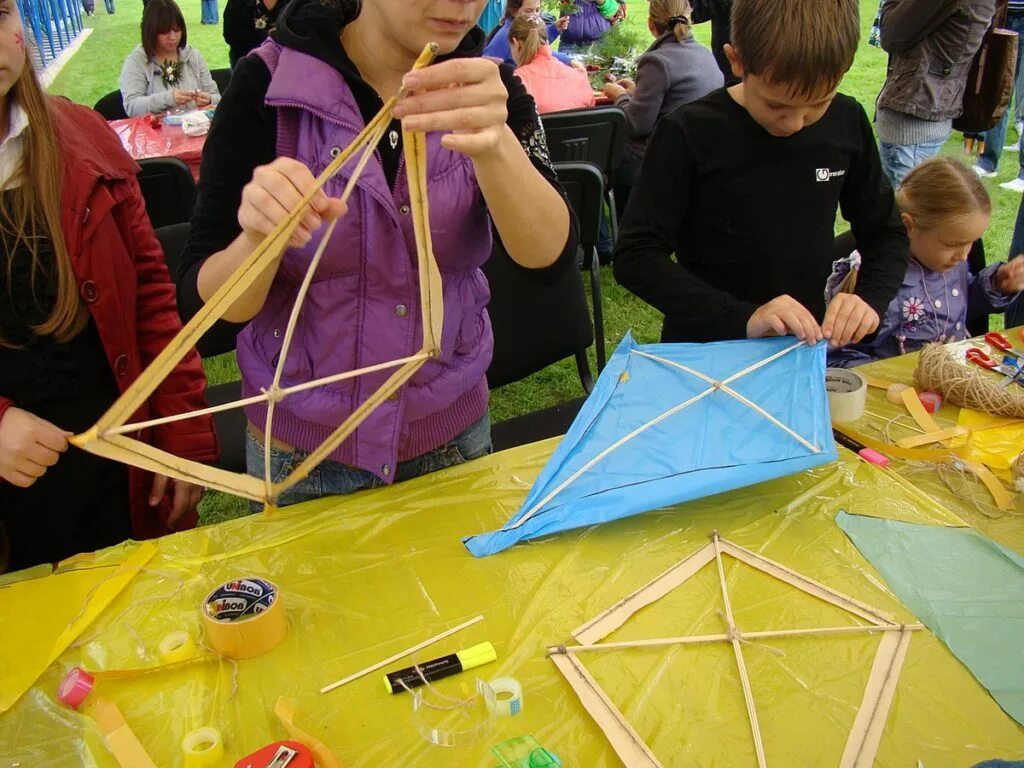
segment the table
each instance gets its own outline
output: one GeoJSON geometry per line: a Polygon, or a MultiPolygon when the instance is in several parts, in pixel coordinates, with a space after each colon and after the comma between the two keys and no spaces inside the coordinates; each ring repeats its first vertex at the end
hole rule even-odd
{"type": "Polygon", "coordinates": [[[110,121],[108,123],[118,136],[125,150],[136,160],[160,157],[175,157],[185,162],[190,168],[194,178],[198,180],[201,157],[206,136],[186,136],[180,125],[167,125],[157,119],[155,124],[152,115],[141,116],[110,121]]]}
{"type": "MultiPolygon", "coordinates": [[[[947,506],[930,503],[901,477],[860,461],[844,449],[837,464],[699,501],[521,545],[482,561],[467,555],[459,537],[497,527],[513,514],[557,442],[549,441],[514,449],[402,485],[313,503],[170,536],[156,542],[156,554],[95,622],[6,714],[0,716],[0,766],[80,767],[85,752],[101,768],[117,765],[101,744],[94,721],[54,703],[53,690],[73,663],[99,669],[151,666],[157,642],[171,630],[185,629],[200,638],[197,604],[214,585],[248,574],[268,578],[282,586],[289,624],[287,639],[268,655],[233,665],[208,663],[100,685],[96,693],[115,702],[159,766],[180,766],[179,742],[186,732],[206,723],[220,727],[232,758],[286,736],[270,711],[279,694],[298,702],[297,723],[329,745],[347,766],[494,766],[489,747],[511,736],[531,734],[571,765],[598,768],[620,764],[602,734],[543,652],[547,645],[568,641],[570,631],[700,547],[712,531],[907,621],[913,620],[832,520],[838,509],[939,525],[973,518],[950,496],[947,506]],[[487,640],[497,647],[498,663],[438,683],[438,689],[454,696],[475,677],[516,676],[525,686],[524,710],[475,743],[451,749],[429,745],[414,729],[409,695],[385,695],[378,672],[323,696],[318,688],[479,614],[486,620],[411,659],[419,662],[487,640]]],[[[587,666],[666,766],[756,765],[732,649],[725,645],[601,654],[587,659],[587,666]]],[[[838,640],[790,639],[779,654],[755,645],[744,647],[770,766],[836,766],[862,693],[877,640],[852,636],[838,640]]],[[[1024,754],[1024,730],[1010,719],[938,639],[925,630],[914,636],[876,763],[880,766],[970,766],[983,760],[1024,754]]],[[[717,575],[707,570],[635,617],[612,640],[721,631],[717,575]]],[[[734,564],[727,571],[737,624],[754,627],[819,625],[833,610],[734,564]]],[[[31,633],[56,611],[73,620],[82,595],[61,609],[57,576],[24,588],[39,601],[15,607],[11,587],[0,589],[0,626],[31,633]]],[[[106,573],[138,547],[129,543],[68,564],[86,574],[106,573]]],[[[1021,552],[1021,520],[1010,518],[989,531],[1021,552]]],[[[885,362],[879,375],[908,382],[913,359],[885,362]]],[[[16,669],[0,648],[0,681],[16,669]]]]}

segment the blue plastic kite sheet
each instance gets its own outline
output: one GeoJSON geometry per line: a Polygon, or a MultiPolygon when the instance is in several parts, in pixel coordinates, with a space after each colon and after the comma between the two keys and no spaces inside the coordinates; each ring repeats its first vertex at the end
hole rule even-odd
{"type": "Polygon", "coordinates": [[[915,524],[840,513],[835,520],[867,560],[877,569],[900,600],[931,630],[970,671],[1010,716],[1024,726],[1024,558],[970,529],[915,524]]]}
{"type": "Polygon", "coordinates": [[[825,343],[810,347],[791,337],[698,344],[637,344],[628,333],[608,362],[596,386],[554,454],[539,475],[522,507],[501,530],[463,539],[469,551],[477,557],[494,554],[524,540],[617,519],[807,470],[836,459],[825,386],[825,343]]]}

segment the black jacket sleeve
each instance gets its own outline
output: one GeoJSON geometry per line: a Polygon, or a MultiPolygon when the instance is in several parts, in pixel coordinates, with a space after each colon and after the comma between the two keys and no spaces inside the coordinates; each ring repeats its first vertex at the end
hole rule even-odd
{"type": "Polygon", "coordinates": [[[882,169],[876,144],[869,121],[862,107],[858,106],[859,127],[861,151],[856,161],[852,163],[840,194],[840,207],[844,218],[850,223],[862,261],[855,293],[867,303],[883,318],[889,304],[899,288],[906,272],[909,249],[907,235],[894,199],[893,191],[882,169]]]}
{"type": "MultiPolygon", "coordinates": [[[[208,257],[226,248],[242,231],[237,219],[243,187],[251,180],[256,167],[270,162],[275,158],[276,120],[274,111],[263,104],[271,75],[262,60],[253,55],[240,59],[233,72],[231,86],[218,106],[204,146],[196,202],[188,238],[177,277],[179,311],[184,320],[191,318],[204,304],[197,287],[199,270],[208,257]]],[[[205,338],[218,352],[233,348],[233,337],[242,326],[221,320],[205,338]]]]}
{"type": "Polygon", "coordinates": [[[756,308],[754,304],[740,300],[702,280],[684,266],[686,245],[681,235],[691,196],[691,182],[695,163],[682,126],[672,118],[660,121],[652,137],[639,175],[632,189],[622,224],[613,262],[615,278],[618,282],[663,313],[672,317],[675,330],[696,341],[746,337],[746,324],[756,308]],[[671,260],[674,252],[679,263],[671,260]]]}
{"type": "Polygon", "coordinates": [[[961,0],[885,0],[881,8],[880,41],[883,50],[890,53],[897,53],[911,48],[931,33],[958,10],[961,0]]]}

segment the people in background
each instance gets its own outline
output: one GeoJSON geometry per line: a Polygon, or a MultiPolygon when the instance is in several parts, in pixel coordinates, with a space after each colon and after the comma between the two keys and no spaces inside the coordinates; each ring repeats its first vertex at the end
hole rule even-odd
{"type": "Polygon", "coordinates": [[[510,27],[509,40],[513,58],[517,65],[516,74],[533,97],[541,114],[558,111],[595,106],[594,92],[586,73],[580,65],[566,65],[554,58],[547,40],[546,24],[539,17],[521,15],[514,20],[510,27]]]}
{"type": "Polygon", "coordinates": [[[621,284],[664,313],[663,341],[707,341],[791,334],[812,344],[826,337],[835,347],[859,341],[874,331],[906,272],[907,238],[881,165],[870,124],[861,105],[836,91],[852,63],[859,39],[858,0],[735,0],[732,19],[733,42],[725,48],[740,83],[677,109],[658,124],[627,206],[614,259],[615,276],[621,284]],[[838,295],[826,308],[822,291],[832,266],[833,227],[839,206],[854,230],[864,260],[855,294],[838,295]]]}
{"type": "MultiPolygon", "coordinates": [[[[1000,158],[1004,148],[1008,125],[1015,110],[1018,115],[1021,111],[1021,58],[1024,53],[1024,45],[1020,45],[1020,36],[1024,31],[1024,0],[1008,0],[1005,28],[1018,34],[1018,41],[1014,79],[1013,105],[1009,104],[996,126],[983,134],[984,148],[973,168],[978,175],[987,178],[996,176],[1000,158]]],[[[1019,193],[1024,192],[1024,153],[1020,149],[1020,138],[1014,147],[1018,154],[1018,166],[1016,178],[999,185],[1003,188],[1019,193]]]]}
{"type": "Polygon", "coordinates": [[[201,23],[205,25],[208,24],[217,24],[219,21],[219,15],[218,11],[217,0],[201,0],[201,23]]]}
{"type": "MultiPolygon", "coordinates": [[[[283,343],[283,328],[312,253],[318,247],[326,220],[338,219],[298,319],[280,384],[285,386],[416,354],[422,338],[415,236],[401,129],[427,133],[426,175],[434,252],[444,279],[444,322],[439,352],[305,479],[278,498],[279,505],[401,481],[481,456],[491,450],[486,375],[493,344],[486,308],[490,291],[480,267],[490,255],[495,231],[510,257],[526,268],[574,269],[578,231],[551,164],[535,103],[511,69],[482,57],[484,34],[475,24],[486,1],[428,2],[362,0],[361,4],[290,0],[268,42],[239,61],[205,142],[197,203],[179,277],[179,304],[187,314],[200,308],[314,184],[314,176],[380,111],[384,99],[404,90],[387,129],[345,208],[338,199],[348,174],[338,174],[315,196],[283,257],[233,305],[225,320],[248,323],[238,338],[237,354],[245,397],[271,385],[283,343]],[[439,44],[438,61],[425,69],[409,72],[428,41],[439,44]]],[[[275,410],[269,460],[274,478],[284,478],[380,387],[392,370],[318,387],[280,400],[275,410]]],[[[266,404],[247,407],[250,434],[247,457],[250,473],[264,476],[266,404]]]]}
{"type": "MultiPolygon", "coordinates": [[[[194,525],[202,488],[133,469],[69,446],[69,436],[88,430],[181,328],[173,287],[135,176],[137,168],[98,113],[44,93],[36,78],[14,0],[0,0],[0,238],[4,242],[0,255],[0,571],[54,562],[74,554],[112,545],[128,538],[146,538],[194,525]]],[[[204,378],[198,355],[188,353],[133,418],[140,421],[204,408],[204,378]]],[[[134,437],[180,456],[201,461],[216,459],[216,442],[209,416],[143,430],[134,437]]]]}
{"type": "MultiPolygon", "coordinates": [[[[509,40],[509,33],[513,20],[521,15],[541,17],[541,0],[508,0],[501,24],[491,31],[483,55],[499,59],[505,63],[514,66],[509,40]]],[[[569,21],[568,17],[562,17],[553,23],[547,25],[547,34],[549,43],[554,43],[560,34],[567,26],[569,21]]],[[[570,63],[569,57],[555,51],[554,57],[566,64],[570,63]]]]}
{"type": "MultiPolygon", "coordinates": [[[[1008,256],[1011,260],[1024,253],[1024,198],[1022,198],[1017,214],[1008,256]]],[[[1005,315],[1005,328],[1011,328],[1018,326],[1024,326],[1024,297],[1018,296],[1007,309],[1005,315]]]]}
{"type": "Polygon", "coordinates": [[[626,14],[626,0],[575,0],[573,12],[569,14],[567,27],[562,31],[560,49],[565,55],[584,51],[600,39],[616,24],[623,20],[626,14]]]}
{"type": "MultiPolygon", "coordinates": [[[[1003,312],[1024,288],[1024,256],[1017,256],[1006,263],[991,264],[974,276],[968,268],[968,256],[975,243],[979,241],[990,223],[991,203],[984,186],[968,167],[948,157],[928,159],[910,171],[896,191],[896,198],[909,239],[910,260],[900,288],[883,315],[879,330],[872,340],[831,351],[828,365],[847,367],[916,351],[930,342],[945,343],[970,337],[968,315],[1003,312]]],[[[859,253],[836,262],[826,291],[829,295],[859,265],[859,253]]]]}
{"type": "Polygon", "coordinates": [[[126,113],[131,117],[178,108],[202,108],[217,104],[220,99],[218,88],[201,53],[187,44],[187,30],[182,12],[174,0],[148,0],[142,15],[141,28],[142,43],[129,54],[122,68],[120,86],[126,113]]]}
{"type": "Polygon", "coordinates": [[[224,10],[223,36],[229,47],[229,64],[233,69],[238,60],[263,43],[276,24],[278,16],[289,0],[227,0],[224,10]]]}
{"type": "Polygon", "coordinates": [[[937,154],[952,131],[952,120],[961,114],[966,81],[975,54],[994,14],[996,0],[885,0],[881,7],[880,43],[889,56],[887,77],[877,101],[876,122],[883,166],[893,186],[897,186],[913,167],[937,154]]]}
{"type": "Polygon", "coordinates": [[[656,39],[649,49],[637,60],[636,81],[622,80],[604,85],[604,92],[625,114],[629,125],[630,141],[616,175],[616,181],[621,190],[616,190],[616,202],[623,207],[655,127],[659,120],[680,106],[700,98],[723,85],[723,78],[710,51],[693,38],[691,26],[690,3],[686,0],[651,0],[649,4],[648,29],[656,39]]]}
{"type": "Polygon", "coordinates": [[[730,19],[733,0],[691,0],[693,23],[711,22],[711,50],[723,75],[726,85],[734,85],[739,81],[733,73],[729,62],[724,50],[724,46],[731,42],[730,19]]]}

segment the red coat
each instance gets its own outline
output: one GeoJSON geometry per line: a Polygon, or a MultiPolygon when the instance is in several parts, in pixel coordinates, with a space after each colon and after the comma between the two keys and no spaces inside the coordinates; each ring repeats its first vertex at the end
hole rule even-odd
{"type": "MultiPolygon", "coordinates": [[[[90,312],[120,390],[124,390],[181,329],[173,283],[147,214],[136,176],[138,168],[101,117],[92,110],[60,99],[51,99],[62,166],[62,228],[82,298],[90,312]]],[[[140,421],[203,408],[206,382],[198,354],[193,350],[172,372],[131,420],[140,421]]],[[[218,455],[212,419],[207,416],[144,430],[140,439],[179,457],[211,462],[218,455]]],[[[166,522],[171,500],[167,497],[157,509],[147,505],[153,475],[130,467],[129,478],[133,534],[137,539],[150,538],[170,532],[166,522]]],[[[0,396],[0,417],[15,403],[0,396]]],[[[195,515],[176,524],[178,529],[196,526],[195,515]]]]}

